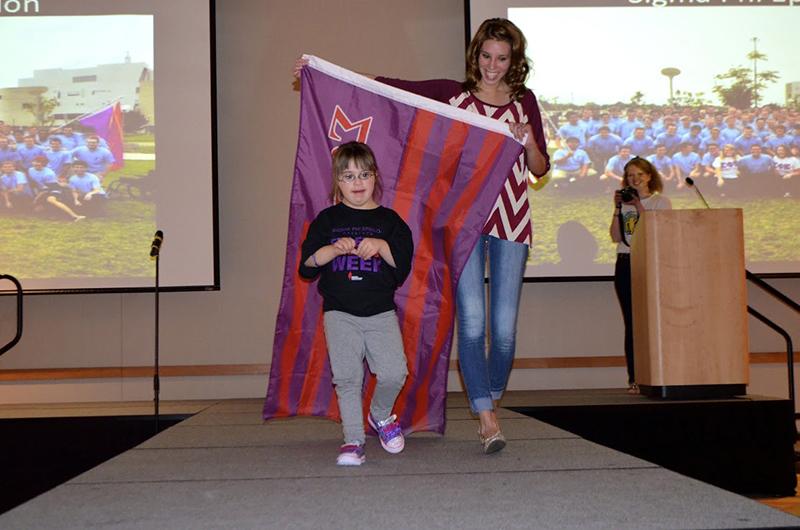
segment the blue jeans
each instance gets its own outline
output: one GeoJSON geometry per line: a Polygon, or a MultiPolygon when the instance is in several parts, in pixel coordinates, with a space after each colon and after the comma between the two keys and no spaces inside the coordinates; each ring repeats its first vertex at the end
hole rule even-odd
{"type": "Polygon", "coordinates": [[[515,352],[516,325],[523,274],[528,255],[528,245],[504,240],[491,236],[482,235],[469,257],[458,283],[457,292],[458,350],[461,373],[473,413],[493,409],[493,400],[499,400],[507,384],[515,352]],[[487,252],[489,261],[490,323],[490,341],[488,359],[486,349],[485,267],[487,252]]]}

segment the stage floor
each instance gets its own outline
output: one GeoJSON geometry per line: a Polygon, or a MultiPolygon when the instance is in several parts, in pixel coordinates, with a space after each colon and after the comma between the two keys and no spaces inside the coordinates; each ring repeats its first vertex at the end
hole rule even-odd
{"type": "MultiPolygon", "coordinates": [[[[0,517],[0,527],[5,529],[58,528],[475,528],[765,528],[798,527],[800,519],[745,498],[594,443],[540,421],[505,409],[500,411],[509,446],[497,455],[483,456],[476,437],[477,422],[471,418],[463,395],[455,394],[449,398],[447,435],[443,436],[421,433],[410,436],[401,455],[387,455],[373,437],[367,441],[367,462],[359,468],[341,468],[334,465],[341,434],[339,425],[326,420],[303,418],[261,422],[261,399],[193,402],[168,407],[168,414],[195,413],[192,417],[124,453],[0,517]]],[[[616,403],[644,403],[650,400],[618,391],[512,392],[504,399],[503,406],[527,407],[559,401],[572,406],[580,399],[616,403]]],[[[33,407],[3,407],[0,414],[72,415],[83,406],[33,407]]],[[[147,404],[116,407],[134,414],[148,413],[147,404]]],[[[100,406],[87,406],[98,414],[108,415],[100,406]]]]}

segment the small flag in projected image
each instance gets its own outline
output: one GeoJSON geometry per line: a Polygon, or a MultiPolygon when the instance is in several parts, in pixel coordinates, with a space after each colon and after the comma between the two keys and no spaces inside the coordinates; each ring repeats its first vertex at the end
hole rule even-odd
{"type": "Polygon", "coordinates": [[[113,155],[115,160],[111,167],[112,170],[120,168],[124,166],[123,154],[123,123],[121,105],[117,102],[102,109],[95,113],[77,120],[80,125],[93,129],[95,134],[106,140],[109,149],[113,155]]]}
{"type": "MultiPolygon", "coordinates": [[[[311,415],[339,419],[322,324],[322,300],[316,285],[300,278],[298,268],[302,242],[311,221],[330,204],[331,152],[339,144],[354,140],[368,143],[375,153],[385,189],[380,203],[395,210],[412,229],[415,248],[411,274],[395,295],[409,373],[394,409],[405,431],[445,431],[444,412],[450,349],[452,341],[457,281],[469,255],[522,148],[510,135],[506,124],[412,94],[369,79],[311,56],[302,73],[300,128],[292,188],[284,279],[275,333],[269,385],[263,414],[265,419],[298,415],[311,415]]],[[[376,380],[370,373],[364,385],[364,402],[370,402],[376,380]]]]}

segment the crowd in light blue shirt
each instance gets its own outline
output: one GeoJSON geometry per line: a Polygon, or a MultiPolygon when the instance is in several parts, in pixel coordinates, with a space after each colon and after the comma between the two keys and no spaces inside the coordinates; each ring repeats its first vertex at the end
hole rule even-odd
{"type": "Polygon", "coordinates": [[[771,157],[761,153],[758,157],[751,155],[747,155],[740,158],[737,163],[740,172],[743,176],[750,175],[758,175],[771,174],[774,168],[774,164],[771,157]]]}
{"type": "Polygon", "coordinates": [[[655,154],[653,154],[645,158],[656,168],[656,170],[663,176],[667,176],[671,174],[672,163],[672,159],[670,156],[666,155],[660,157],[655,154]]]}
{"type": "Polygon", "coordinates": [[[632,154],[641,157],[645,157],[654,151],[655,143],[650,137],[646,136],[637,139],[635,136],[630,136],[624,141],[623,145],[630,147],[632,154]]]}
{"type": "Polygon", "coordinates": [[[559,127],[559,135],[562,139],[566,140],[567,138],[574,137],[578,139],[579,143],[579,147],[583,147],[586,142],[586,130],[582,124],[578,123],[574,125],[567,123],[559,127]]]}
{"type": "Polygon", "coordinates": [[[624,156],[620,154],[617,154],[612,157],[609,160],[606,167],[606,171],[614,174],[618,176],[622,176],[624,172],[624,168],[627,163],[633,158],[633,155],[624,156]]]}
{"type": "Polygon", "coordinates": [[[33,159],[39,156],[46,156],[49,161],[48,166],[57,173],[61,173],[66,166],[76,159],[86,162],[91,172],[105,172],[108,166],[114,164],[116,160],[104,138],[98,137],[98,147],[93,150],[89,148],[86,141],[87,137],[80,133],[74,131],[71,135],[61,134],[55,134],[48,137],[44,144],[37,142],[29,147],[22,141],[15,145],[10,140],[9,145],[0,148],[0,165],[3,161],[10,160],[18,164],[18,169],[28,170],[32,165],[33,159]],[[61,143],[61,149],[55,151],[50,143],[50,139],[58,139],[61,143]]]}
{"type": "Polygon", "coordinates": [[[19,186],[23,186],[23,194],[33,197],[33,193],[31,188],[24,173],[16,170],[11,173],[3,173],[0,177],[0,191],[11,191],[16,190],[19,186]]]}
{"type": "Polygon", "coordinates": [[[81,176],[77,174],[70,177],[68,182],[71,188],[81,194],[86,194],[96,189],[100,190],[100,194],[104,195],[105,191],[103,190],[99,179],[96,175],[88,172],[81,176]]]}
{"type": "Polygon", "coordinates": [[[589,116],[589,111],[584,110],[583,117],[574,124],[567,123],[560,126],[557,133],[563,141],[571,135],[579,139],[579,145],[597,165],[617,153],[622,144],[629,145],[635,155],[647,157],[652,154],[658,145],[665,145],[670,156],[678,152],[681,142],[690,142],[694,152],[703,157],[712,142],[721,148],[728,144],[734,145],[739,156],[749,155],[752,145],[761,145],[771,156],[780,145],[785,146],[797,156],[800,149],[800,118],[795,112],[781,109],[772,109],[766,115],[764,109],[732,115],[719,112],[704,114],[692,114],[691,118],[679,117],[674,113],[661,114],[657,109],[643,119],[641,113],[629,113],[621,117],[611,109],[611,114],[604,112],[589,116]],[[600,127],[609,126],[609,132],[618,138],[608,137],[602,139],[598,136],[600,127]],[[637,127],[645,128],[645,138],[633,138],[637,127]],[[752,136],[746,137],[743,130],[748,127],[753,129],[752,136]],[[668,125],[674,125],[676,133],[672,134],[667,132],[668,125]]]}
{"type": "Polygon", "coordinates": [[[610,157],[617,153],[623,142],[621,138],[615,134],[609,133],[605,138],[599,133],[591,137],[587,143],[587,149],[601,156],[610,157]]]}
{"type": "MultiPolygon", "coordinates": [[[[37,142],[38,136],[28,135],[23,141],[16,143],[12,135],[8,144],[0,141],[0,165],[5,161],[13,162],[15,170],[12,174],[0,173],[0,190],[8,199],[17,196],[22,185],[22,195],[32,198],[41,191],[54,191],[61,175],[67,180],[60,186],[65,186],[82,196],[94,191],[94,195],[106,197],[99,174],[105,173],[116,161],[105,140],[97,136],[97,145],[93,150],[86,142],[92,135],[87,136],[76,131],[71,134],[52,134],[42,143],[37,142]],[[74,163],[79,161],[87,165],[87,171],[82,175],[73,174],[69,176],[67,170],[74,163]],[[34,165],[34,159],[41,157],[47,158],[46,164],[38,170],[34,165]],[[53,138],[60,140],[61,145],[57,142],[52,142],[53,138]],[[36,138],[30,146],[31,138],[36,138]]],[[[12,206],[7,202],[5,206],[12,206]]]]}
{"type": "Polygon", "coordinates": [[[679,177],[685,177],[690,175],[697,167],[701,162],[700,156],[694,152],[690,152],[686,154],[679,152],[672,156],[672,164],[679,172],[679,177]]]}
{"type": "Polygon", "coordinates": [[[571,150],[567,148],[556,150],[553,156],[554,163],[554,167],[561,170],[571,172],[580,170],[585,165],[590,164],[590,160],[588,155],[584,150],[579,148],[574,151],[571,157],[567,157],[571,150]]]}

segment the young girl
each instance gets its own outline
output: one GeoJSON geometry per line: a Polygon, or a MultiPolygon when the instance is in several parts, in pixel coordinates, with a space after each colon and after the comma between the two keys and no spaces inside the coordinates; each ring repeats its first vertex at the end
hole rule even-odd
{"type": "Polygon", "coordinates": [[[671,201],[666,197],[661,195],[663,184],[659,173],[651,163],[643,158],[635,157],[625,165],[621,188],[631,187],[635,189],[638,195],[633,195],[630,200],[625,201],[620,189],[613,194],[615,207],[610,228],[611,240],[617,243],[617,257],[614,282],[616,292],[623,315],[625,332],[624,347],[627,368],[629,393],[638,393],[638,386],[635,381],[634,370],[631,285],[630,240],[640,216],[645,210],[671,209],[671,201]]]}
{"type": "Polygon", "coordinates": [[[381,193],[381,180],[373,152],[365,143],[349,142],[338,147],[333,156],[332,206],[322,211],[312,223],[302,247],[301,276],[312,279],[321,274],[319,290],[323,298],[324,324],[329,356],[344,432],[344,441],[337,459],[337,465],[360,465],[365,461],[364,448],[365,436],[362,411],[363,363],[365,357],[377,380],[368,418],[369,425],[378,433],[383,448],[390,453],[399,453],[404,447],[403,435],[392,409],[407,375],[406,360],[395,310],[394,293],[410,273],[413,245],[411,231],[397,213],[378,204],[381,193]]]}
{"type": "MultiPolygon", "coordinates": [[[[483,228],[481,237],[472,249],[457,286],[456,300],[458,327],[459,362],[471,409],[478,417],[480,423],[478,434],[484,453],[494,453],[507,445],[494,411],[507,385],[515,354],[517,319],[523,277],[532,237],[530,206],[527,196],[528,170],[541,178],[549,169],[549,161],[539,108],[534,93],[524,86],[530,69],[525,53],[527,41],[520,29],[509,20],[494,18],[483,22],[469,45],[466,58],[466,77],[464,81],[441,79],[422,81],[411,81],[381,77],[374,78],[383,83],[507,123],[512,134],[524,143],[525,150],[520,155],[483,228]],[[485,304],[487,256],[489,264],[489,289],[491,304],[485,304]],[[491,329],[488,351],[486,342],[487,320],[491,329]]],[[[307,60],[298,58],[293,73],[298,77],[307,60]]]]}

